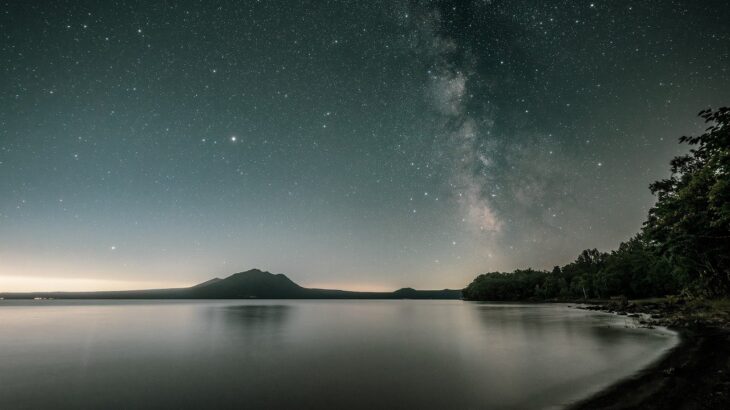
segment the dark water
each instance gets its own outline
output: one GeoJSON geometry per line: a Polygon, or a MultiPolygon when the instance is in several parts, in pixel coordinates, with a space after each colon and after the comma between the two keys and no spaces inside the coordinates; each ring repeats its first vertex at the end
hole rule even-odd
{"type": "Polygon", "coordinates": [[[555,305],[523,305],[481,304],[453,301],[0,301],[0,405],[1,409],[42,408],[93,409],[128,408],[180,408],[184,409],[223,408],[368,408],[449,409],[454,408],[523,409],[561,407],[638,370],[654,360],[677,341],[669,332],[625,327],[627,319],[555,305]]]}

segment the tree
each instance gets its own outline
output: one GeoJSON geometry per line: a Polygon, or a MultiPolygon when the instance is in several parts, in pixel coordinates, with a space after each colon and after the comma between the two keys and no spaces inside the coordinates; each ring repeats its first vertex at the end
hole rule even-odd
{"type": "Polygon", "coordinates": [[[671,177],[651,184],[650,189],[657,197],[657,201],[644,225],[643,232],[651,243],[657,245],[662,253],[669,257],[670,261],[694,281],[701,292],[711,296],[730,295],[730,109],[725,107],[714,111],[707,109],[698,114],[710,125],[702,135],[689,137],[683,136],[679,141],[693,147],[687,155],[675,157],[671,162],[671,177]]]}
{"type": "Polygon", "coordinates": [[[614,296],[624,296],[632,298],[638,298],[652,296],[661,296],[676,293],[680,287],[678,280],[673,273],[670,264],[647,243],[643,236],[639,234],[628,241],[620,244],[619,248],[608,255],[605,260],[605,265],[597,275],[595,281],[596,291],[599,295],[614,296]]]}

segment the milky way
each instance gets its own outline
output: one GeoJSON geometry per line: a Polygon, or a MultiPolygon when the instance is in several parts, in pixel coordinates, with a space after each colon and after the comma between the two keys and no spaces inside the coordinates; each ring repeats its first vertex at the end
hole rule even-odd
{"type": "Polygon", "coordinates": [[[116,288],[187,284],[254,267],[287,274],[304,285],[366,289],[463,287],[478,272],[526,267],[546,268],[568,262],[584,247],[608,250],[637,232],[653,199],[646,186],[667,174],[669,159],[682,151],[675,138],[703,129],[695,114],[702,109],[730,103],[730,12],[726,2],[654,1],[296,2],[115,2],[5,2],[0,7],[0,286],[10,289],[75,286],[116,288]]]}

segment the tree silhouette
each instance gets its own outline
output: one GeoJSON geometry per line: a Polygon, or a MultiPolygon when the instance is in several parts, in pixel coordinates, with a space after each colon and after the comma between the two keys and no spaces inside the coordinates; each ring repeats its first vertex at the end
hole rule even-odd
{"type": "Polygon", "coordinates": [[[726,107],[715,110],[703,110],[699,115],[710,125],[702,135],[690,137],[682,136],[679,141],[694,146],[687,155],[675,157],[671,162],[671,177],[651,184],[650,189],[657,197],[656,205],[650,210],[644,229],[647,239],[658,246],[661,252],[670,258],[671,263],[684,271],[694,282],[694,289],[711,296],[727,295],[730,291],[730,109],[726,107]]]}

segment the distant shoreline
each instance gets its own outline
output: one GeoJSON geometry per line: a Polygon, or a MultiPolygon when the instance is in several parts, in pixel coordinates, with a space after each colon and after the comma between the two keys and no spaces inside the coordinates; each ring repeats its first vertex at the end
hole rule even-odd
{"type": "Polygon", "coordinates": [[[244,272],[235,273],[223,279],[214,278],[193,286],[185,288],[86,292],[34,292],[0,293],[0,299],[79,299],[83,300],[96,299],[178,299],[182,300],[205,299],[461,299],[462,293],[461,289],[419,290],[411,288],[403,288],[390,292],[363,292],[328,289],[306,288],[299,285],[283,274],[275,274],[257,269],[251,269],[244,272]]]}

